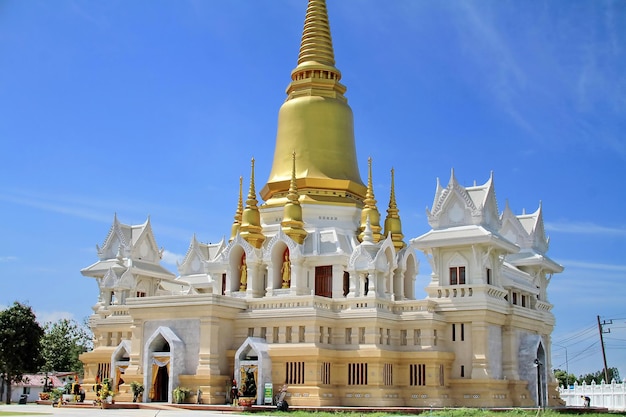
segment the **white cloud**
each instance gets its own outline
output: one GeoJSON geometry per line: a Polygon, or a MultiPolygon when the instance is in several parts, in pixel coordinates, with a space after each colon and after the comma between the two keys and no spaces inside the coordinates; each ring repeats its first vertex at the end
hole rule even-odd
{"type": "Polygon", "coordinates": [[[0,256],[0,263],[7,262],[11,262],[16,261],[19,259],[15,256],[0,256]]]}
{"type": "Polygon", "coordinates": [[[180,264],[184,258],[185,255],[182,255],[171,252],[167,250],[164,250],[162,258],[162,262],[169,265],[176,266],[178,261],[180,264]]]}

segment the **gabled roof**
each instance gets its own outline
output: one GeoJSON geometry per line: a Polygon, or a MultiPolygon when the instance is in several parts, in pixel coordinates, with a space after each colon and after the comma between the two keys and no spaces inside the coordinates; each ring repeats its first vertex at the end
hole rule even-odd
{"type": "Polygon", "coordinates": [[[216,244],[207,244],[198,241],[195,234],[193,236],[186,254],[183,260],[179,265],[177,262],[177,269],[180,275],[184,275],[195,274],[203,272],[202,264],[206,261],[214,260],[217,256],[225,247],[225,242],[224,238],[216,244]],[[194,259],[198,261],[197,266],[194,262],[194,259]]]}

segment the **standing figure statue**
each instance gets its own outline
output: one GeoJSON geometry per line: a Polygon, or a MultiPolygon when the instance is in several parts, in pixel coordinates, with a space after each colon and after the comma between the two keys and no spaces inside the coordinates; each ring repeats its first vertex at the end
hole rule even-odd
{"type": "Polygon", "coordinates": [[[289,253],[290,252],[286,251],[284,257],[284,261],[282,265],[281,271],[282,277],[282,287],[283,289],[290,288],[291,274],[291,266],[289,258],[289,253]]]}
{"type": "Polygon", "coordinates": [[[243,255],[240,268],[240,291],[246,291],[247,287],[247,268],[245,255],[243,255]]]}

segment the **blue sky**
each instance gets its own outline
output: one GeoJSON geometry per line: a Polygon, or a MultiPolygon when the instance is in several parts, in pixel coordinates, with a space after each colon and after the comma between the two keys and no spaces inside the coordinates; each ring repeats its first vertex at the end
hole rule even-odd
{"type": "MultiPolygon", "coordinates": [[[[96,283],[78,272],[96,260],[95,245],[104,242],[115,212],[123,223],[140,224],[150,216],[158,244],[166,249],[164,265],[175,272],[175,260],[185,253],[194,232],[200,241],[215,242],[228,235],[236,207],[239,175],[248,181],[250,157],[256,157],[257,190],[266,182],[272,162],[278,110],[296,62],[306,5],[304,0],[155,1],[7,0],[0,8],[0,307],[18,300],[31,304],[42,321],[68,316],[80,320],[89,315],[98,295],[96,283]]],[[[452,167],[461,184],[484,183],[493,170],[500,211],[507,200],[515,213],[535,211],[542,202],[546,229],[551,239],[550,256],[566,268],[548,287],[557,322],[553,340],[565,348],[554,347],[554,365],[564,368],[567,349],[569,371],[578,374],[602,369],[596,316],[614,320],[606,337],[608,363],[626,376],[626,202],[626,3],[619,1],[415,1],[327,1],[336,58],[353,112],[361,175],[366,179],[367,157],[373,157],[374,189],[382,212],[389,199],[389,169],[395,167],[397,200],[407,241],[430,230],[424,210],[432,204],[437,176],[446,184],[452,167]]],[[[418,286],[420,291],[428,282],[428,263],[422,260],[418,286]]]]}

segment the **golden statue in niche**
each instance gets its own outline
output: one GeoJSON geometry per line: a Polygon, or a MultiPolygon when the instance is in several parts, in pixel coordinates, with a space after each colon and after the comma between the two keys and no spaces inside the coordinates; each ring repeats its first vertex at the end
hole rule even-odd
{"type": "Polygon", "coordinates": [[[239,290],[242,291],[246,291],[247,287],[247,271],[246,258],[245,253],[242,257],[241,261],[240,270],[240,286],[239,290]]]}
{"type": "Polygon", "coordinates": [[[291,265],[289,257],[289,251],[290,250],[286,249],[284,255],[284,260],[281,268],[282,280],[282,287],[283,289],[290,288],[291,280],[291,265]]]}

